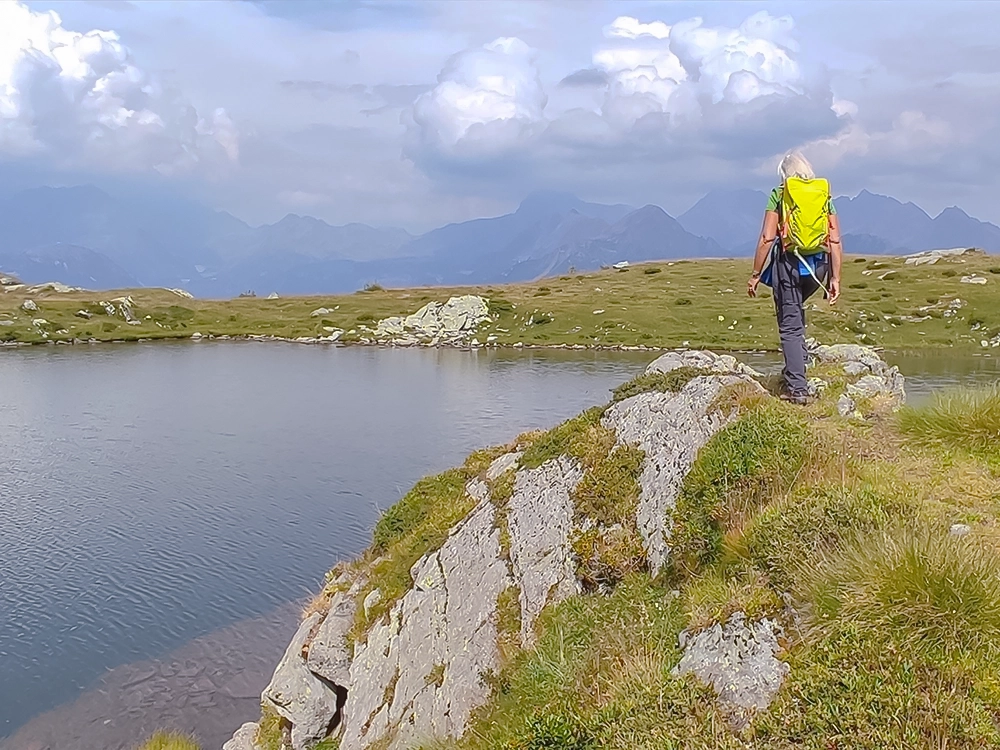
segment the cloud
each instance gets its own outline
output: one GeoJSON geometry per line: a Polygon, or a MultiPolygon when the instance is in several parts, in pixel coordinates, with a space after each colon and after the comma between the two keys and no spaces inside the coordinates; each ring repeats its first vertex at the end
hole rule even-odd
{"type": "Polygon", "coordinates": [[[500,154],[508,147],[521,145],[543,121],[547,97],[541,82],[533,50],[519,38],[501,37],[488,44],[456,54],[448,60],[438,77],[438,83],[433,89],[417,98],[412,110],[412,120],[421,145],[443,155],[459,155],[469,157],[500,154]]]}
{"type": "Polygon", "coordinates": [[[139,171],[154,169],[167,175],[190,171],[207,163],[236,162],[239,154],[239,133],[224,109],[219,108],[206,115],[199,114],[192,105],[139,68],[115,32],[95,30],[82,33],[65,28],[56,12],[35,12],[16,0],[0,0],[0,157],[43,159],[69,168],[86,166],[105,171],[139,171]]]}
{"type": "Polygon", "coordinates": [[[692,18],[669,26],[663,22],[643,23],[632,17],[618,17],[605,30],[606,42],[593,55],[594,66],[608,73],[612,81],[604,107],[605,114],[623,126],[651,113],[667,113],[675,123],[699,119],[707,108],[723,102],[745,104],[766,96],[791,97],[803,95],[805,81],[801,69],[792,56],[791,32],[794,26],[790,17],[776,18],[762,12],[752,16],[737,28],[707,27],[701,18],[692,18]]]}

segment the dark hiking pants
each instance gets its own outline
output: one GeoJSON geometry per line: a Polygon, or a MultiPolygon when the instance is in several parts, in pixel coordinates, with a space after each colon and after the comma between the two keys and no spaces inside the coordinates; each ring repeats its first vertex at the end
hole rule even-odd
{"type": "MultiPolygon", "coordinates": [[[[792,395],[803,396],[808,394],[806,374],[806,365],[808,358],[805,341],[805,303],[820,287],[809,273],[800,273],[798,256],[787,252],[779,252],[775,262],[774,295],[779,335],[785,366],[782,372],[787,392],[792,395]]],[[[827,255],[823,254],[818,261],[812,257],[805,258],[820,279],[825,279],[827,271],[827,255]]]]}

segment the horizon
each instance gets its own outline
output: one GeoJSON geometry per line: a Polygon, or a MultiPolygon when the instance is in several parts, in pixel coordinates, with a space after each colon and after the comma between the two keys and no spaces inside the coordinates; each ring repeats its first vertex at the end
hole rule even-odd
{"type": "MultiPolygon", "coordinates": [[[[520,199],[512,210],[493,215],[476,216],[463,220],[439,225],[420,233],[414,233],[397,225],[372,223],[349,219],[343,223],[334,224],[318,216],[306,212],[290,211],[272,222],[257,224],[250,223],[224,209],[215,209],[200,201],[195,202],[220,214],[228,215],[254,229],[272,227],[289,218],[312,219],[336,229],[340,229],[358,225],[383,230],[402,230],[407,232],[412,239],[445,227],[477,220],[501,218],[515,212],[528,200],[539,195],[551,195],[569,197],[582,202],[606,206],[616,205],[587,200],[569,191],[537,189],[528,192],[520,199]]],[[[995,224],[978,216],[957,205],[944,206],[934,214],[915,201],[904,201],[892,195],[862,188],[852,195],[842,194],[834,196],[832,200],[855,200],[863,194],[895,201],[904,206],[913,205],[934,221],[947,211],[957,209],[972,219],[991,224],[995,224]]],[[[708,197],[729,192],[752,192],[762,194],[766,202],[767,191],[754,188],[714,188],[698,198],[687,208],[675,214],[660,204],[649,202],[632,205],[623,203],[633,212],[651,206],[659,208],[673,219],[678,219],[708,197]]],[[[20,193],[43,190],[69,190],[85,188],[94,188],[113,198],[118,198],[114,191],[110,191],[92,183],[79,183],[68,185],[41,185],[16,191],[0,198],[0,202],[20,193]]],[[[764,202],[762,200],[761,215],[763,211],[764,202]]]]}
{"type": "Polygon", "coordinates": [[[8,32],[0,59],[0,105],[7,125],[0,137],[0,181],[12,191],[47,184],[90,184],[150,200],[191,198],[255,226],[273,224],[288,214],[309,215],[336,226],[351,222],[400,227],[416,235],[447,224],[509,213],[533,190],[566,190],[599,204],[657,205],[677,217],[713,188],[769,189],[780,154],[799,147],[842,195],[857,195],[863,188],[920,206],[933,217],[951,205],[991,223],[1000,223],[1000,208],[993,199],[1000,115],[991,104],[1000,74],[1000,46],[990,32],[1000,18],[997,4],[915,4],[881,3],[865,8],[868,20],[861,30],[842,3],[660,3],[643,0],[428,2],[369,0],[329,3],[218,0],[211,3],[69,2],[62,0],[1,0],[0,25],[8,32]]]}

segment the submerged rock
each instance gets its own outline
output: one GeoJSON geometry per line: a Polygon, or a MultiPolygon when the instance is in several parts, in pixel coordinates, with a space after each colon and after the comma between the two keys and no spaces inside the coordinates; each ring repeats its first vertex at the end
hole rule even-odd
{"type": "Polygon", "coordinates": [[[782,650],[777,640],[782,631],[780,625],[769,619],[748,623],[743,612],[735,612],[723,626],[718,623],[692,636],[682,631],[679,642],[685,652],[675,670],[675,674],[693,673],[699,680],[713,687],[734,728],[741,729],[748,725],[753,715],[769,706],[790,670],[789,666],[775,656],[782,650]]]}

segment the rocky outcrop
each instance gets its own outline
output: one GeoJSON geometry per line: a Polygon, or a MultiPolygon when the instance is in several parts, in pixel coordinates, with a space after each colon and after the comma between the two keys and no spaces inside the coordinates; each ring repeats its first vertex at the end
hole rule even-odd
{"type": "Polygon", "coordinates": [[[838,411],[843,416],[854,415],[856,402],[860,399],[882,400],[894,409],[904,405],[906,398],[904,378],[897,367],[888,365],[873,348],[856,344],[820,345],[810,338],[807,343],[810,353],[818,363],[840,365],[846,375],[857,379],[848,383],[842,396],[838,402],[838,411]]]}
{"type": "MultiPolygon", "coordinates": [[[[401,750],[426,741],[464,735],[473,710],[491,697],[485,676],[500,668],[501,645],[517,641],[526,649],[534,646],[538,619],[546,607],[582,592],[584,572],[574,544],[601,524],[579,505],[576,494],[588,470],[572,450],[543,460],[533,448],[512,450],[497,457],[464,487],[470,513],[409,568],[410,588],[394,601],[382,601],[383,592],[370,580],[380,560],[343,569],[331,583],[328,611],[305,618],[261,700],[287,720],[292,748],[304,750],[326,737],[338,736],[340,750],[401,750]],[[355,630],[360,622],[370,622],[360,634],[355,630]]],[[[738,416],[737,410],[721,408],[731,390],[764,393],[754,371],[730,356],[701,352],[669,352],[650,364],[646,373],[668,373],[687,367],[691,378],[671,392],[642,392],[605,407],[598,426],[586,423],[603,436],[597,443],[605,453],[620,445],[642,450],[637,479],[639,491],[633,519],[644,546],[634,554],[650,573],[660,573],[670,561],[677,498],[701,447],[738,416]]],[[[789,669],[779,658],[779,624],[766,619],[751,623],[739,612],[724,622],[683,636],[678,674],[690,673],[714,688],[734,727],[742,727],[772,700],[789,669]]],[[[811,345],[818,362],[843,367],[856,398],[904,399],[902,377],[870,348],[852,345],[827,347],[811,345]]],[[[245,727],[234,741],[233,750],[243,750],[251,730],[245,727]]]]}
{"type": "Polygon", "coordinates": [[[745,729],[754,713],[768,708],[789,671],[789,666],[776,657],[781,649],[778,640],[782,630],[779,624],[766,618],[756,622],[747,622],[742,612],[735,612],[724,625],[718,623],[694,635],[681,632],[680,645],[684,652],[674,674],[692,673],[701,681],[715,688],[720,703],[735,729],[745,729]]]}
{"type": "Polygon", "coordinates": [[[641,489],[637,522],[652,571],[659,572],[669,559],[669,541],[672,513],[684,479],[702,446],[731,419],[712,406],[722,389],[742,382],[754,389],[764,390],[751,376],[753,371],[730,356],[720,356],[707,352],[666,353],[647,367],[647,372],[667,372],[684,367],[694,367],[719,373],[719,376],[702,376],[694,378],[677,393],[648,392],[625,400],[610,407],[603,418],[604,424],[614,430],[619,443],[635,445],[643,450],[646,456],[640,480],[641,489]]]}
{"type": "Polygon", "coordinates": [[[429,302],[412,315],[390,317],[379,321],[371,335],[380,342],[408,345],[427,343],[434,345],[445,344],[462,344],[472,339],[481,324],[490,320],[488,302],[484,298],[473,295],[450,297],[446,302],[429,302]]]}

